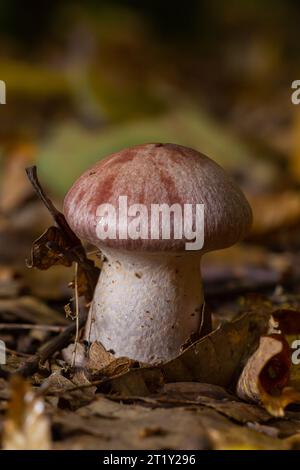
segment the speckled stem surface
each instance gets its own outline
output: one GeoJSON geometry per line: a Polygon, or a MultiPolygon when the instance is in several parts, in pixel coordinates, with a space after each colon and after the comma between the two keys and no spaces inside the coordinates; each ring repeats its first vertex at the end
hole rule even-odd
{"type": "Polygon", "coordinates": [[[200,329],[203,300],[202,283],[200,269],[201,254],[188,252],[182,253],[141,253],[105,248],[103,252],[106,257],[91,307],[85,333],[85,339],[92,341],[99,340],[107,350],[113,350],[116,356],[126,356],[133,359],[151,364],[169,360],[177,356],[180,352],[180,347],[191,335],[200,329]]]}

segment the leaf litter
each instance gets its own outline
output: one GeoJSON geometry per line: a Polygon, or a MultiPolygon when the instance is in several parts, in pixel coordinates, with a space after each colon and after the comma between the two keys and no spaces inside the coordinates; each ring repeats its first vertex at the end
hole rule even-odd
{"type": "MultiPolygon", "coordinates": [[[[81,300],[75,310],[77,323],[66,318],[63,307],[51,306],[36,297],[9,295],[0,299],[0,317],[2,322],[11,326],[2,330],[9,348],[7,365],[0,368],[0,384],[1,444],[3,448],[110,449],[166,448],[209,449],[285,449],[297,447],[300,430],[300,418],[297,408],[285,410],[288,405],[299,401],[299,383],[290,360],[290,346],[300,331],[300,302],[295,294],[290,301],[281,289],[270,296],[230,294],[232,299],[226,303],[210,302],[213,307],[214,330],[196,341],[187,343],[178,357],[166,363],[151,366],[123,357],[117,358],[97,341],[89,345],[81,341],[80,332],[85,323],[89,304],[100,270],[87,255],[81,243],[68,227],[64,218],[45,194],[38,181],[35,168],[27,171],[37,193],[52,215],[56,225],[51,227],[33,243],[30,266],[46,271],[58,265],[68,267],[78,263],[77,275],[70,285],[81,300]],[[29,429],[33,425],[41,431],[37,435],[29,429]],[[221,312],[227,309],[231,313],[228,317],[221,312]]],[[[285,269],[291,262],[278,255],[276,262],[269,264],[269,271],[284,270],[290,280],[293,274],[285,269]]],[[[71,301],[69,309],[73,312],[75,302],[71,301]]],[[[279,276],[274,278],[274,286],[278,284],[279,276]]],[[[241,292],[245,294],[248,290],[242,285],[241,292]]],[[[235,275],[244,276],[240,268],[235,275]]]]}

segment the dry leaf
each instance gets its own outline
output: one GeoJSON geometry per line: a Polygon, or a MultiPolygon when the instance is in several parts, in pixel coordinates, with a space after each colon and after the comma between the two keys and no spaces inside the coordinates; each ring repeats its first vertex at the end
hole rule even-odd
{"type": "MultiPolygon", "coordinates": [[[[59,227],[51,226],[33,243],[31,251],[31,260],[27,262],[28,267],[32,268],[33,267],[42,270],[47,270],[54,266],[61,265],[65,267],[70,267],[76,259],[74,257],[74,246],[68,242],[68,240],[64,233],[59,227]]],[[[88,279],[86,265],[88,265],[90,274],[95,276],[98,271],[91,260],[85,259],[85,269],[79,264],[78,268],[77,281],[78,295],[83,296],[90,297],[92,288],[90,279],[88,279]]],[[[74,288],[74,281],[70,283],[70,287],[74,288]]]]}
{"type": "Polygon", "coordinates": [[[231,322],[226,322],[213,332],[199,340],[187,348],[176,358],[164,364],[156,366],[137,367],[139,364],[126,358],[118,358],[99,373],[95,377],[104,376],[113,378],[99,387],[102,391],[120,392],[123,396],[129,395],[144,396],[157,390],[163,382],[194,381],[227,386],[235,380],[244,359],[250,354],[257,344],[261,335],[267,332],[270,316],[269,312],[262,309],[258,312],[248,313],[231,322]],[[115,376],[118,370],[119,375],[115,376]]]}
{"type": "Polygon", "coordinates": [[[195,405],[203,405],[213,409],[228,417],[236,422],[244,423],[253,422],[266,422],[271,419],[270,415],[263,408],[252,405],[254,404],[245,403],[237,399],[237,397],[229,393],[223,388],[216,385],[193,382],[166,383],[161,392],[156,396],[151,397],[163,406],[168,404],[173,406],[177,406],[186,404],[195,405]]]}
{"type": "Polygon", "coordinates": [[[37,397],[28,383],[16,375],[11,382],[11,399],[8,406],[6,417],[4,422],[3,443],[3,449],[8,450],[49,450],[51,446],[50,427],[48,419],[45,414],[45,409],[43,401],[41,397],[37,397]]]}
{"type": "Polygon", "coordinates": [[[176,358],[161,366],[164,377],[167,382],[194,380],[223,386],[227,386],[233,381],[244,358],[251,350],[257,342],[260,336],[266,331],[269,320],[269,311],[264,311],[245,314],[234,321],[225,323],[219,328],[192,345],[176,358]]]}
{"type": "Polygon", "coordinates": [[[164,407],[152,405],[148,403],[144,407],[137,403],[125,405],[98,395],[96,399],[88,405],[79,409],[76,414],[61,412],[53,417],[54,425],[62,437],[62,441],[55,443],[56,449],[125,449],[213,449],[242,448],[271,449],[282,449],[288,446],[282,441],[251,429],[243,428],[215,411],[204,406],[186,405],[175,407],[168,406],[164,407]],[[158,431],[163,429],[163,433],[158,431]],[[150,432],[145,431],[147,428],[150,432]]]}
{"type": "Polygon", "coordinates": [[[289,382],[291,363],[291,358],[289,346],[284,336],[275,333],[274,335],[264,336],[260,339],[259,347],[249,359],[239,379],[237,386],[237,394],[240,398],[263,404],[270,414],[274,416],[283,416],[285,407],[290,403],[300,401],[300,393],[293,389],[287,386],[289,382]]]}
{"type": "Polygon", "coordinates": [[[74,375],[71,380],[65,377],[59,372],[52,373],[43,383],[42,390],[52,397],[53,396],[57,398],[57,403],[60,408],[67,408],[75,410],[91,402],[94,398],[96,387],[84,387],[90,384],[83,371],[81,370],[74,375]],[[76,387],[80,387],[77,390],[76,387]]]}
{"type": "Polygon", "coordinates": [[[33,244],[31,254],[31,260],[28,264],[29,267],[34,267],[42,270],[46,270],[55,265],[71,266],[73,261],[67,252],[71,249],[71,246],[67,244],[66,240],[60,228],[51,225],[33,244]]]}
{"type": "Polygon", "coordinates": [[[101,370],[107,366],[111,363],[116,360],[115,356],[104,348],[104,347],[100,342],[96,341],[94,341],[89,348],[88,355],[88,360],[86,365],[87,369],[101,370]]]}
{"type": "Polygon", "coordinates": [[[87,258],[85,250],[80,240],[70,227],[63,213],[58,210],[43,189],[38,179],[36,165],[26,169],[27,176],[38,196],[45,206],[51,215],[56,225],[48,229],[39,239],[35,241],[32,247],[30,267],[37,267],[40,269],[47,269],[53,265],[60,264],[70,267],[73,262],[77,263],[81,270],[80,279],[81,285],[76,287],[89,303],[92,300],[100,272],[99,268],[96,267],[93,261],[87,258]]]}

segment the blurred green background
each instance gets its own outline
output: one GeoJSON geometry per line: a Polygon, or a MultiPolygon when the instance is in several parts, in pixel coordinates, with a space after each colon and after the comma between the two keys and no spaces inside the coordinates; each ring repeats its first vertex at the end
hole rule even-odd
{"type": "Polygon", "coordinates": [[[29,0],[24,4],[15,0],[2,0],[0,6],[0,78],[7,84],[7,104],[0,107],[0,143],[2,158],[2,175],[9,159],[16,157],[20,168],[32,160],[36,161],[50,190],[61,197],[78,175],[95,161],[113,151],[129,145],[150,141],[170,141],[192,146],[214,158],[231,171],[245,189],[255,193],[284,187],[290,182],[282,179],[282,168],[295,181],[300,177],[297,153],[292,133],[297,126],[297,107],[291,104],[291,83],[299,74],[299,55],[300,43],[298,39],[299,11],[296,1],[266,0],[191,1],[186,2],[147,0],[141,1],[117,0],[76,2],[72,1],[29,0]]]}

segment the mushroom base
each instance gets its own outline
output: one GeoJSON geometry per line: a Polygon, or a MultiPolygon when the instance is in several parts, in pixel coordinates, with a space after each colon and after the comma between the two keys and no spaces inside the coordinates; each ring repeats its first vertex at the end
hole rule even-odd
{"type": "Polygon", "coordinates": [[[94,295],[85,332],[85,338],[90,341],[100,341],[107,350],[112,350],[117,357],[126,356],[132,359],[151,364],[167,361],[177,356],[180,352],[180,348],[193,333],[197,333],[200,329],[202,317],[203,294],[200,267],[200,253],[140,253],[110,249],[102,250],[107,259],[103,264],[102,271],[94,295]]]}

